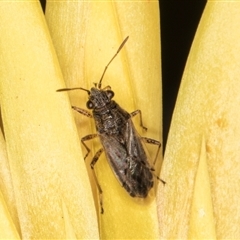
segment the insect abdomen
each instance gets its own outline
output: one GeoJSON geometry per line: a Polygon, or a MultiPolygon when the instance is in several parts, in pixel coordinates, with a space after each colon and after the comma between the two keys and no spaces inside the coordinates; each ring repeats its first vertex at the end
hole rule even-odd
{"type": "Polygon", "coordinates": [[[99,135],[100,139],[105,151],[106,156],[110,166],[112,169],[114,174],[121,184],[132,197],[138,197],[143,198],[147,197],[149,191],[153,185],[153,177],[147,158],[147,156],[142,145],[140,138],[137,133],[131,120],[132,119],[128,119],[125,124],[121,126],[121,130],[116,134],[110,135],[106,133],[99,135]]]}
{"type": "MultiPolygon", "coordinates": [[[[134,160],[134,165],[133,169],[130,165],[130,167],[126,172],[126,180],[123,184],[123,186],[129,193],[132,197],[136,197],[143,198],[147,197],[149,191],[153,186],[153,176],[150,170],[142,163],[138,161],[134,160]]],[[[131,159],[130,162],[132,161],[131,159]]]]}

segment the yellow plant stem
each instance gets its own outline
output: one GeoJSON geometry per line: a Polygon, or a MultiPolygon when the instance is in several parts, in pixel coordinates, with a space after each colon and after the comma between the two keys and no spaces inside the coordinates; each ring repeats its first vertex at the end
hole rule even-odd
{"type": "MultiPolygon", "coordinates": [[[[62,2],[48,1],[46,15],[47,20],[66,83],[67,87],[81,87],[89,89],[99,81],[105,67],[114,54],[125,37],[129,35],[129,39],[124,47],[108,68],[103,80],[103,87],[110,85],[115,94],[114,99],[125,109],[130,112],[138,109],[142,110],[143,124],[149,128],[146,134],[139,128],[141,134],[161,141],[161,98],[160,65],[159,18],[158,2],[154,1],[143,2],[135,1],[126,2],[120,1],[66,1],[62,2]]],[[[101,238],[106,239],[154,239],[158,238],[158,225],[155,200],[143,203],[130,197],[117,181],[109,167],[104,154],[102,154],[95,166],[99,182],[103,190],[103,200],[104,214],[99,216],[101,238]]],[[[95,127],[90,127],[88,118],[75,114],[77,125],[81,133],[79,137],[96,132],[95,127]]],[[[69,93],[72,105],[84,108],[87,98],[86,92],[80,91],[69,93]]],[[[94,154],[100,148],[100,144],[92,146],[91,141],[86,142],[94,154]]],[[[134,120],[135,125],[139,127],[139,117],[134,120]]],[[[156,147],[150,148],[153,156],[156,152],[156,147]]],[[[89,166],[92,156],[85,160],[89,166]]],[[[98,207],[98,198],[95,203],[98,207]]],[[[95,182],[92,188],[96,188],[95,182]]]]}
{"type": "Polygon", "coordinates": [[[208,218],[202,219],[201,225],[206,227],[204,235],[219,239],[240,239],[240,207],[239,203],[240,195],[239,185],[240,181],[240,145],[239,141],[240,131],[240,116],[239,112],[240,100],[240,83],[239,79],[240,73],[240,43],[239,39],[240,33],[240,1],[209,1],[206,6],[192,46],[183,77],[173,116],[165,154],[162,174],[167,183],[162,192],[158,202],[161,237],[168,239],[174,238],[187,239],[189,230],[192,238],[197,238],[199,225],[193,223],[193,213],[190,206],[194,206],[195,197],[201,195],[200,188],[196,187],[195,177],[197,172],[198,163],[201,155],[202,135],[205,139],[206,158],[208,169],[203,170],[206,177],[209,173],[210,195],[206,194],[201,199],[202,204],[207,203],[204,208],[209,210],[208,215],[213,217],[211,226],[208,225],[208,218]]]}
{"type": "Polygon", "coordinates": [[[1,107],[7,150],[18,214],[21,230],[21,237],[25,239],[62,239],[66,238],[93,239],[98,239],[97,220],[89,182],[83,159],[74,121],[71,115],[72,111],[66,95],[59,94],[55,91],[63,86],[62,76],[46,25],[39,1],[29,1],[1,1],[0,6],[0,53],[0,73],[1,107]]]}

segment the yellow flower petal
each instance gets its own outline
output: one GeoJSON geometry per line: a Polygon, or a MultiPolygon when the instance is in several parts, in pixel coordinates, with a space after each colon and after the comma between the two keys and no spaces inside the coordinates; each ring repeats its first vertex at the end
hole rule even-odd
{"type": "MultiPolygon", "coordinates": [[[[61,66],[67,87],[81,87],[89,89],[99,81],[105,67],[114,54],[125,37],[129,35],[129,40],[116,58],[109,67],[103,80],[103,86],[110,85],[115,93],[114,99],[125,109],[130,112],[141,108],[143,116],[143,122],[148,128],[148,132],[144,135],[161,141],[161,102],[160,61],[159,20],[158,1],[143,2],[135,1],[126,2],[120,1],[73,1],[60,2],[50,1],[47,5],[46,17],[61,66]]],[[[109,167],[103,153],[95,167],[98,179],[103,190],[103,200],[104,214],[99,216],[101,237],[105,239],[127,239],[131,238],[154,239],[158,238],[158,226],[155,200],[149,203],[142,204],[129,196],[117,181],[109,167]]],[[[89,119],[79,114],[75,114],[77,126],[79,127],[80,137],[95,132],[95,127],[89,127],[89,119]]],[[[69,92],[72,105],[85,108],[87,96],[86,92],[69,92]]],[[[91,149],[93,153],[101,147],[95,144],[91,149]]],[[[135,126],[139,126],[139,117],[134,118],[135,126]]],[[[156,147],[150,147],[151,153],[156,154],[156,147]]],[[[91,155],[86,161],[87,166],[91,160],[91,155]]],[[[92,145],[91,141],[87,141],[88,146],[92,145]]],[[[95,183],[92,188],[97,188],[95,183]]],[[[144,132],[140,129],[140,134],[144,132]]],[[[97,199],[96,204],[99,204],[97,199]]]]}
{"type": "Polygon", "coordinates": [[[202,143],[199,162],[195,180],[194,187],[193,197],[190,216],[190,224],[189,228],[188,239],[216,239],[215,227],[215,223],[213,214],[213,210],[211,193],[209,177],[208,171],[206,151],[206,145],[204,137],[202,143]]]}
{"type": "Polygon", "coordinates": [[[206,151],[213,211],[217,239],[240,239],[239,201],[240,197],[240,190],[239,186],[240,180],[240,145],[239,141],[240,127],[239,107],[240,103],[240,83],[239,79],[240,73],[240,43],[239,39],[240,33],[240,1],[208,1],[196,35],[193,44],[184,73],[172,121],[166,149],[162,173],[167,183],[159,199],[159,216],[161,236],[168,239],[173,238],[187,239],[190,221],[190,212],[193,199],[194,180],[196,174],[201,147],[202,136],[205,136],[206,144],[206,151]]]}
{"type": "Polygon", "coordinates": [[[7,207],[7,206],[3,198],[2,192],[0,190],[0,220],[1,218],[0,225],[0,239],[20,239],[20,237],[15,227],[15,225],[12,221],[12,219],[7,207]]]}
{"type": "Polygon", "coordinates": [[[0,3],[0,52],[0,74],[1,106],[7,150],[13,183],[14,193],[16,200],[22,238],[31,239],[56,239],[72,237],[74,235],[78,238],[94,239],[98,238],[97,220],[89,182],[82,155],[79,141],[73,119],[71,115],[71,109],[67,97],[56,92],[56,89],[61,88],[63,83],[62,77],[40,6],[39,1],[25,1],[9,2],[5,1],[0,3]]]}
{"type": "Polygon", "coordinates": [[[3,197],[5,201],[9,212],[17,230],[20,232],[20,228],[19,221],[17,214],[16,203],[14,196],[14,192],[12,182],[12,178],[9,164],[7,156],[6,145],[6,143],[2,133],[2,131],[0,131],[0,188],[2,192],[3,197]]]}

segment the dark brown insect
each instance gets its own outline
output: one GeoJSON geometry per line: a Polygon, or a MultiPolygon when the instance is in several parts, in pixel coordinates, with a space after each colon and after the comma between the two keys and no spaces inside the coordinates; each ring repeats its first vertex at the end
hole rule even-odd
{"type": "Polygon", "coordinates": [[[122,43],[116,53],[106,66],[99,82],[89,90],[80,87],[76,88],[67,88],[56,90],[59,91],[64,91],[80,89],[86,91],[88,94],[88,100],[86,104],[88,109],[92,109],[92,114],[81,108],[74,106],[71,108],[88,117],[93,117],[95,122],[97,133],[88,135],[82,138],[81,141],[87,151],[87,153],[84,159],[88,156],[90,150],[85,142],[94,138],[99,137],[103,147],[97,151],[91,162],[91,166],[100,196],[101,213],[103,213],[102,194],[102,190],[96,176],[94,170],[94,166],[104,150],[108,161],[108,162],[114,174],[121,184],[132,197],[136,197],[143,198],[147,197],[148,193],[153,186],[154,182],[153,173],[154,169],[149,163],[148,158],[143,146],[142,142],[157,145],[157,151],[156,156],[153,162],[153,166],[155,165],[161,145],[159,141],[150,138],[142,137],[138,134],[131,119],[133,117],[138,114],[140,115],[140,125],[145,131],[147,128],[143,126],[141,111],[139,110],[129,113],[122,108],[113,100],[114,94],[110,86],[103,88],[101,88],[103,77],[109,65],[122,48],[128,39],[128,36],[122,43]]]}

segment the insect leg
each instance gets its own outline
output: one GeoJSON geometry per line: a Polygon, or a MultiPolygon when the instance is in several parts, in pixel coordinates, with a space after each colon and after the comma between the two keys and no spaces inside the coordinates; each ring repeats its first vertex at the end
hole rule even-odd
{"type": "MultiPolygon", "coordinates": [[[[141,137],[142,140],[146,143],[156,145],[158,146],[156,155],[153,163],[153,167],[154,167],[159,153],[161,147],[161,143],[159,141],[149,138],[145,137],[141,137]]],[[[154,174],[156,178],[162,182],[163,184],[167,183],[154,174]]],[[[149,169],[152,171],[154,171],[154,168],[149,169]]]]}
{"type": "Polygon", "coordinates": [[[153,162],[153,166],[155,166],[156,161],[161,147],[161,143],[159,141],[149,138],[145,137],[141,137],[142,140],[146,143],[156,145],[158,146],[157,151],[155,158],[153,162]]]}
{"type": "Polygon", "coordinates": [[[134,112],[130,113],[131,117],[131,118],[137,115],[138,113],[140,116],[140,125],[146,132],[147,130],[147,129],[144,125],[143,127],[142,118],[141,110],[137,109],[139,110],[135,110],[134,112]]]}
{"type": "Polygon", "coordinates": [[[92,170],[93,170],[93,176],[97,186],[99,193],[99,198],[101,210],[101,214],[105,213],[104,212],[102,198],[102,194],[103,192],[96,176],[95,169],[94,171],[94,166],[98,160],[103,151],[104,151],[102,147],[101,149],[98,150],[92,160],[90,165],[92,170]]]}
{"type": "Polygon", "coordinates": [[[85,154],[84,161],[86,159],[90,152],[90,151],[89,147],[85,144],[85,141],[91,140],[99,136],[97,135],[99,134],[90,134],[88,135],[87,135],[81,139],[81,142],[86,149],[87,151],[86,156],[85,154]]]}
{"type": "Polygon", "coordinates": [[[84,109],[74,106],[72,106],[72,108],[81,114],[82,114],[90,118],[92,118],[93,117],[91,113],[84,109]]]}
{"type": "MultiPolygon", "coordinates": [[[[98,134],[91,134],[89,135],[88,135],[82,138],[81,141],[85,148],[86,148],[87,152],[84,158],[85,160],[90,152],[90,149],[88,147],[85,143],[85,141],[90,140],[98,136],[98,134]]],[[[72,106],[72,108],[81,114],[82,114],[86,116],[91,118],[93,117],[91,113],[90,114],[87,110],[74,106],[72,106]]]]}

